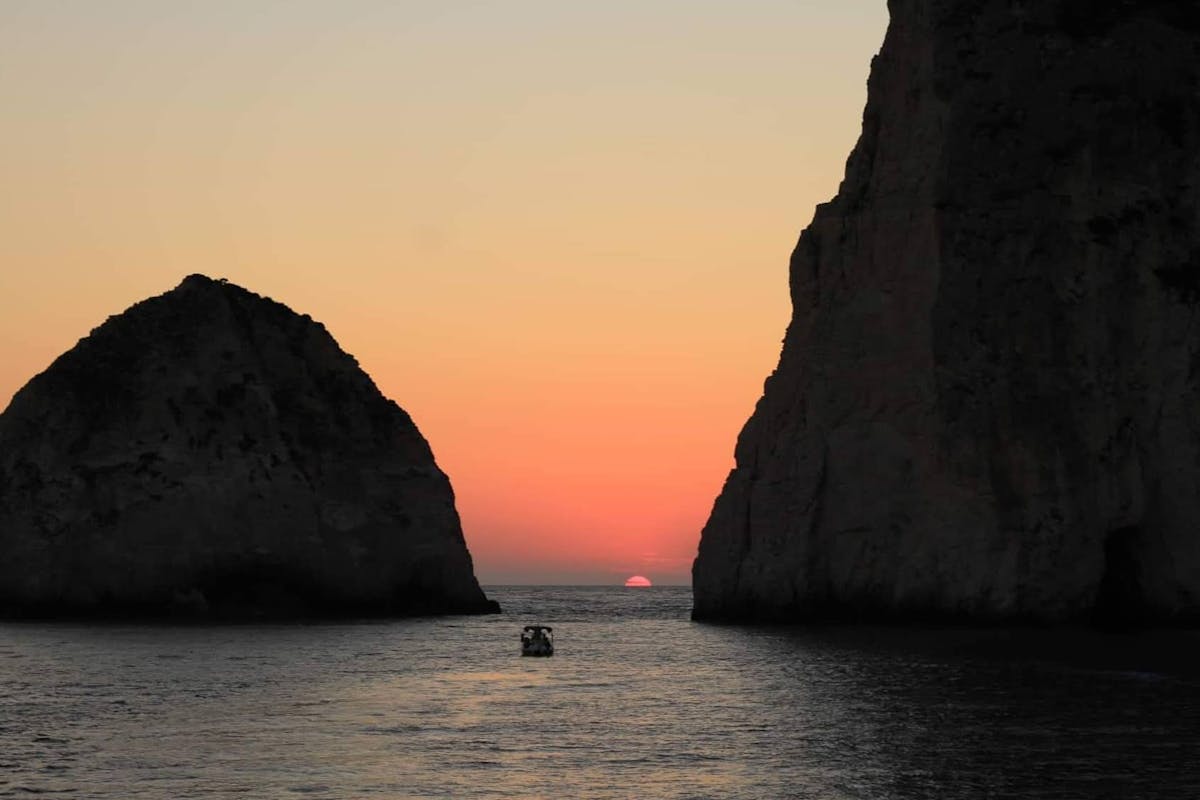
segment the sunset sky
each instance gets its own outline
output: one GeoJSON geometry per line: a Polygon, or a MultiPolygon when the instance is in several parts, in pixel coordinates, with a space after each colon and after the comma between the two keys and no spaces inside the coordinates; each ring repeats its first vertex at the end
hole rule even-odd
{"type": "Polygon", "coordinates": [[[228,279],[321,320],[386,393],[412,414],[453,483],[479,579],[486,583],[620,583],[636,573],[660,584],[687,583],[702,525],[731,465],[735,438],[775,364],[788,317],[787,258],[814,205],[833,196],[859,127],[868,67],[887,26],[885,0],[608,0],[604,2],[384,0],[2,0],[0,15],[0,403],[108,316],[197,272],[228,279]]]}

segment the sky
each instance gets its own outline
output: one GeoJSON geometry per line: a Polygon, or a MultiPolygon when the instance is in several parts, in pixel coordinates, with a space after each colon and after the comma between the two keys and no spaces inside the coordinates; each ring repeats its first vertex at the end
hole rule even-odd
{"type": "Polygon", "coordinates": [[[619,583],[637,573],[659,584],[687,584],[704,522],[730,468],[736,437],[776,363],[789,315],[787,257],[817,204],[833,197],[859,130],[870,59],[881,43],[887,19],[885,0],[608,0],[604,2],[423,0],[0,0],[0,356],[0,404],[106,318],[196,272],[224,278],[314,316],[416,422],[453,484],[477,575],[483,583],[619,583]]]}

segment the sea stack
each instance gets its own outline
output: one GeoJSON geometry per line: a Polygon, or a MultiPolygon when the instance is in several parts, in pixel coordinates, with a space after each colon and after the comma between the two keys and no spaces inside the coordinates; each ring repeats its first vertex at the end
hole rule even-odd
{"type": "Polygon", "coordinates": [[[736,463],[704,529],[694,570],[694,617],[729,620],[850,620],[1150,624],[1193,624],[1200,620],[1200,6],[1192,2],[1113,0],[890,0],[891,24],[871,71],[862,132],[835,200],[820,206],[793,253],[789,272],[793,313],[778,366],[737,442],[736,463]]]}
{"type": "Polygon", "coordinates": [[[499,608],[485,597],[474,576],[448,477],[437,467],[429,446],[407,414],[385,396],[320,323],[226,281],[191,275],[176,288],[112,317],[20,390],[0,418],[0,616],[73,617],[298,618],[489,612],[499,608]]]}

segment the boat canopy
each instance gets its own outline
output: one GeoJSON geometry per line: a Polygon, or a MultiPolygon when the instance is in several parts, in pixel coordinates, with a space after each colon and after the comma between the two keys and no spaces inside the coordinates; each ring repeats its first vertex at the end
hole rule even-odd
{"type": "Polygon", "coordinates": [[[541,631],[552,632],[553,628],[549,626],[537,625],[526,625],[523,630],[532,632],[541,631]]]}

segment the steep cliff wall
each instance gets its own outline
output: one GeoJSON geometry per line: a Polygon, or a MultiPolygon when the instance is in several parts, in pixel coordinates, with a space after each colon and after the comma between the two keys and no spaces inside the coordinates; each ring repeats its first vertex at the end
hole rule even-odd
{"type": "Polygon", "coordinates": [[[891,0],[891,25],[871,73],[861,136],[836,199],[819,207],[793,253],[790,274],[793,315],[777,370],[737,442],[735,466],[703,532],[694,574],[696,618],[775,619],[840,618],[1172,622],[1200,620],[1200,6],[1190,2],[959,0],[891,0]]]}
{"type": "Polygon", "coordinates": [[[494,611],[475,580],[449,483],[408,414],[386,398],[318,322],[231,284],[193,275],[175,289],[110,319],[23,388],[0,418],[0,615],[163,615],[235,617],[409,614],[494,611]]]}

